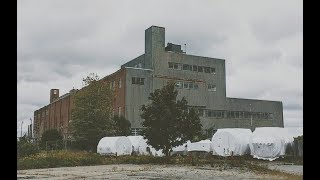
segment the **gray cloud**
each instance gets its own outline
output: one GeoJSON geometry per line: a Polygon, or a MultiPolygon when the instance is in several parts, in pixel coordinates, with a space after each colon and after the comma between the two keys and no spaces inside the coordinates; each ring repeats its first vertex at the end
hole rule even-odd
{"type": "Polygon", "coordinates": [[[17,85],[18,89],[17,100],[18,121],[17,136],[20,131],[20,122],[25,120],[24,131],[26,131],[26,125],[33,116],[33,111],[49,103],[49,89],[59,87],[61,95],[73,88],[81,88],[81,78],[92,72],[96,72],[102,77],[114,72],[124,63],[144,53],[144,30],[152,25],[162,26],[166,28],[166,41],[183,45],[187,43],[187,53],[191,54],[225,59],[227,75],[227,96],[232,97],[254,98],[283,101],[284,109],[284,120],[286,126],[302,126],[303,119],[302,84],[303,41],[302,16],[302,0],[266,1],[245,0],[241,1],[207,1],[195,2],[190,0],[164,1],[153,1],[141,0],[139,4],[135,1],[70,0],[70,1],[55,0],[37,1],[33,0],[23,1],[19,0],[17,9],[18,13],[17,46],[17,85]]]}

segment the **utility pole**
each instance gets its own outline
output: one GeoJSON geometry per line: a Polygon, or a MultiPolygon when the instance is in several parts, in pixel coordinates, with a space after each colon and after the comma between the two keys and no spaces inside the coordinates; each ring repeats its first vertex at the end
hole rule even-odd
{"type": "Polygon", "coordinates": [[[30,126],[30,137],[32,138],[33,137],[32,134],[33,129],[32,128],[32,119],[30,118],[31,123],[30,126]]]}
{"type": "Polygon", "coordinates": [[[250,123],[251,131],[253,131],[252,122],[252,115],[251,108],[251,104],[249,104],[250,112],[250,123]]]}
{"type": "Polygon", "coordinates": [[[23,120],[21,123],[21,136],[19,137],[22,137],[22,132],[23,120]]]}

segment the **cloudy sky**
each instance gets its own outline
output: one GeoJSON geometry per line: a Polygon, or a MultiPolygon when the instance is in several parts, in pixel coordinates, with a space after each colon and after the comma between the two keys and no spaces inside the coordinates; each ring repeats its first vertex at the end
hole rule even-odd
{"type": "Polygon", "coordinates": [[[17,13],[17,93],[17,135],[20,135],[21,121],[23,121],[23,132],[27,131],[27,126],[33,118],[33,112],[49,103],[49,92],[51,88],[60,88],[60,95],[67,93],[71,88],[82,88],[81,79],[93,71],[103,77],[119,69],[120,65],[144,53],[144,30],[153,25],[161,26],[166,28],[166,43],[187,44],[187,54],[198,55],[225,59],[227,75],[227,97],[234,97],[261,99],[282,101],[284,108],[284,121],[285,127],[303,127],[303,117],[303,9],[302,0],[242,0],[224,1],[212,0],[193,1],[183,0],[163,0],[159,1],[141,0],[50,0],[18,0],[17,13]]]}

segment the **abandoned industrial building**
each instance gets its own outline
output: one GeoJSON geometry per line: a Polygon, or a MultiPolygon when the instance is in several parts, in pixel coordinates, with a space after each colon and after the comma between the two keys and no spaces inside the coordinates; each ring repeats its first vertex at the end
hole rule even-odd
{"type": "MultiPolygon", "coordinates": [[[[201,122],[204,129],[212,128],[216,130],[220,128],[249,128],[253,129],[256,127],[283,127],[283,107],[281,101],[273,101],[249,99],[233,98],[226,96],[226,81],[225,60],[221,59],[197,56],[187,54],[181,50],[181,46],[169,42],[165,48],[165,28],[156,26],[152,26],[145,30],[145,53],[122,65],[120,69],[112,74],[102,78],[115,92],[115,96],[113,105],[114,109],[114,114],[122,115],[131,122],[131,127],[133,131],[138,131],[142,128],[141,124],[142,120],[140,116],[141,112],[141,105],[147,104],[150,93],[162,87],[170,80],[175,81],[179,99],[183,97],[187,99],[189,106],[194,107],[199,110],[201,122]]],[[[59,89],[52,89],[50,92],[50,103],[34,112],[34,135],[38,139],[44,131],[52,128],[56,128],[63,134],[65,138],[69,136],[69,124],[73,102],[72,96],[77,90],[72,90],[68,93],[59,97],[59,89]]]]}

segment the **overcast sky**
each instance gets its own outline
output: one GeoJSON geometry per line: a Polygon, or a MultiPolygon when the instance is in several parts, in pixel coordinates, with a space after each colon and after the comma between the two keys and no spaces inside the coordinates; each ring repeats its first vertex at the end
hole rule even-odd
{"type": "Polygon", "coordinates": [[[285,127],[303,127],[303,117],[303,5],[302,0],[232,0],[204,0],[200,1],[176,0],[163,0],[159,1],[141,0],[67,0],[18,0],[17,13],[17,93],[17,135],[20,136],[21,121],[24,121],[22,131],[26,132],[34,111],[49,103],[49,91],[53,88],[60,88],[60,95],[67,93],[71,88],[82,88],[81,79],[93,71],[103,77],[119,69],[120,65],[144,53],[144,30],[153,25],[166,27],[166,43],[187,44],[187,54],[197,55],[225,59],[226,66],[227,96],[234,97],[283,101],[285,127]]]}

